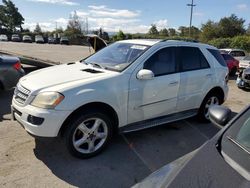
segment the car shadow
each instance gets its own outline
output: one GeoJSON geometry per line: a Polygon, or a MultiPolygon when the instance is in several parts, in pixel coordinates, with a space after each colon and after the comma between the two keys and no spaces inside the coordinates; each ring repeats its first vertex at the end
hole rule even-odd
{"type": "Polygon", "coordinates": [[[11,120],[11,116],[9,115],[11,112],[11,108],[10,106],[12,98],[14,91],[14,89],[10,89],[12,90],[2,91],[0,89],[0,122],[4,121],[5,120],[11,120]]]}
{"type": "Polygon", "coordinates": [[[101,154],[89,159],[79,159],[71,156],[65,147],[63,140],[59,138],[50,140],[46,139],[36,139],[34,151],[36,158],[43,162],[51,171],[56,176],[68,184],[79,187],[129,187],[140,181],[157,169],[166,164],[192,151],[202,145],[209,138],[201,135],[201,133],[212,129],[211,133],[209,137],[217,133],[218,129],[210,124],[204,124],[200,125],[201,129],[202,130],[198,131],[183,121],[172,123],[143,130],[115,136],[109,145],[101,154]]]}
{"type": "Polygon", "coordinates": [[[64,146],[63,140],[59,138],[48,140],[35,139],[35,144],[34,153],[36,157],[40,160],[50,169],[52,173],[65,182],[71,185],[79,187],[129,187],[142,180],[146,176],[151,173],[137,157],[133,153],[133,152],[124,141],[121,136],[116,136],[113,140],[103,152],[97,156],[89,159],[79,159],[74,157],[70,155],[64,146]]]}

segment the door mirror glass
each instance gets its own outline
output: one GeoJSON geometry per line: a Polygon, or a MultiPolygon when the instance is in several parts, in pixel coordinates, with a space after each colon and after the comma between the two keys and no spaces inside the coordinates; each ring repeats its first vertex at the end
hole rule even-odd
{"type": "Polygon", "coordinates": [[[231,111],[230,109],[223,106],[215,105],[214,105],[209,108],[209,117],[211,122],[218,127],[221,128],[224,126],[230,121],[231,117],[231,111]]]}
{"type": "Polygon", "coordinates": [[[150,80],[154,78],[154,74],[151,70],[144,69],[140,70],[137,74],[137,78],[140,80],[150,80]]]}

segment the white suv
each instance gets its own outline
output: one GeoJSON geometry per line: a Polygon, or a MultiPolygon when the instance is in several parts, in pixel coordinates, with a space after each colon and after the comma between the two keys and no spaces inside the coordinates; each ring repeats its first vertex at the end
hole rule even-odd
{"type": "Polygon", "coordinates": [[[55,137],[61,134],[69,150],[73,155],[83,158],[94,156],[106,146],[112,135],[115,131],[129,132],[167,123],[197,115],[201,119],[208,120],[208,109],[210,105],[223,103],[227,96],[228,91],[227,80],[228,68],[218,50],[214,47],[204,44],[171,40],[128,40],[117,42],[99,51],[93,55],[79,62],[65,64],[35,71],[20,79],[14,94],[12,104],[12,115],[32,135],[43,137],[55,137]]]}

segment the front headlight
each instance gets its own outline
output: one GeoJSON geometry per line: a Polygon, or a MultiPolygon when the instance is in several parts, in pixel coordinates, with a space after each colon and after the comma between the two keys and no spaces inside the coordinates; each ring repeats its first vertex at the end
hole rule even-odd
{"type": "Polygon", "coordinates": [[[64,98],[65,97],[61,94],[57,92],[43,92],[41,93],[40,93],[35,97],[31,103],[32,106],[34,106],[47,109],[52,109],[56,107],[64,98]]]}

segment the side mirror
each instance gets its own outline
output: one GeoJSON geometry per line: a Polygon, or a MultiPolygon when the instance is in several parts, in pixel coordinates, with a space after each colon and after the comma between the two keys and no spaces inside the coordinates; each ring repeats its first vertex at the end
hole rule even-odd
{"type": "Polygon", "coordinates": [[[214,105],[209,108],[209,117],[211,122],[218,127],[221,128],[224,126],[230,121],[231,117],[231,111],[230,109],[223,106],[215,105],[214,105]]]}
{"type": "Polygon", "coordinates": [[[150,80],[154,78],[154,74],[151,70],[144,69],[140,70],[137,74],[137,78],[140,80],[150,80]]]}

